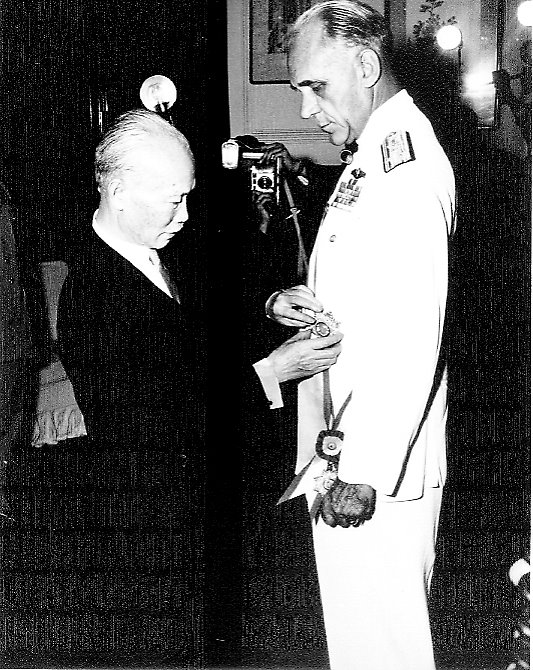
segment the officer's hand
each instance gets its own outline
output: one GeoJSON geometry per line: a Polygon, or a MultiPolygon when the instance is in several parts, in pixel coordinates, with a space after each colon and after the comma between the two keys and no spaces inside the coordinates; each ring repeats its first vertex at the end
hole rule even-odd
{"type": "Polygon", "coordinates": [[[343,336],[340,332],[324,337],[310,338],[310,331],[300,331],[271,353],[267,358],[271,364],[280,383],[285,381],[309,377],[329,369],[336,362],[341,350],[340,342],[343,336]]]}
{"type": "Polygon", "coordinates": [[[332,527],[339,525],[344,528],[351,526],[358,527],[366,521],[371,519],[375,510],[376,492],[371,486],[364,484],[348,484],[338,479],[324,497],[321,508],[321,516],[325,523],[332,527]]]}
{"type": "Polygon", "coordinates": [[[258,162],[259,165],[266,165],[274,163],[277,158],[281,158],[281,162],[284,168],[289,172],[294,173],[298,173],[301,163],[301,161],[294,159],[286,148],[282,143],[277,142],[270,144],[265,144],[261,146],[261,151],[263,151],[263,157],[258,162]]]}
{"type": "Polygon", "coordinates": [[[315,322],[315,318],[301,311],[303,307],[317,313],[323,312],[323,305],[316,299],[312,290],[305,285],[299,285],[282,291],[277,294],[273,294],[267,302],[267,315],[272,319],[284,325],[302,328],[311,325],[315,322]]]}

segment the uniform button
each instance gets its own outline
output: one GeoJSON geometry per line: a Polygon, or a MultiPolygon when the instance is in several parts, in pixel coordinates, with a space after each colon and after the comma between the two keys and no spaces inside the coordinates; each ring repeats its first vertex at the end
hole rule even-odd
{"type": "Polygon", "coordinates": [[[334,234],[332,234],[329,239],[330,242],[334,242],[336,238],[336,235],[334,234]]]}

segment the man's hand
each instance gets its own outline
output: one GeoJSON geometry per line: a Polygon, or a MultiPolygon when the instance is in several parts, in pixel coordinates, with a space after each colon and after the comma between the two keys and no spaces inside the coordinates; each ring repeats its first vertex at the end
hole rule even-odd
{"type": "Polygon", "coordinates": [[[279,157],[283,166],[289,173],[298,173],[301,166],[301,161],[293,158],[287,149],[282,143],[277,142],[275,143],[261,145],[261,151],[263,151],[263,156],[258,163],[260,165],[266,165],[274,163],[279,157]]]}
{"type": "Polygon", "coordinates": [[[376,492],[371,486],[364,484],[348,484],[338,479],[324,497],[321,508],[321,516],[325,523],[332,527],[339,525],[344,528],[351,526],[358,527],[366,521],[371,519],[375,510],[376,492]]]}
{"type": "Polygon", "coordinates": [[[268,193],[253,192],[252,196],[252,200],[260,219],[259,228],[262,233],[266,234],[268,230],[268,226],[270,222],[272,214],[276,212],[278,208],[273,195],[274,194],[268,193]]]}
{"type": "Polygon", "coordinates": [[[316,299],[312,290],[306,286],[302,285],[297,286],[283,290],[271,297],[267,303],[267,313],[270,318],[284,325],[302,328],[312,325],[316,319],[301,310],[304,308],[317,313],[323,312],[323,305],[316,299]]]}
{"type": "Polygon", "coordinates": [[[280,383],[285,381],[309,377],[329,369],[336,362],[341,350],[340,342],[343,336],[339,331],[327,337],[310,338],[310,331],[298,333],[284,343],[270,354],[267,359],[271,364],[280,383]]]}

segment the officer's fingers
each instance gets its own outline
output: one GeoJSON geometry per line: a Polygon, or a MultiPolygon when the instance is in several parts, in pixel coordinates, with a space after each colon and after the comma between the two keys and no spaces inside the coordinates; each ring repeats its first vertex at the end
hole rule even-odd
{"type": "Polygon", "coordinates": [[[360,517],[364,520],[370,520],[372,517],[374,513],[375,509],[375,503],[371,501],[366,507],[364,511],[360,517]]]}
{"type": "Polygon", "coordinates": [[[339,510],[339,502],[341,498],[345,485],[344,483],[339,480],[338,479],[328,493],[331,499],[333,509],[336,514],[339,510]]]}
{"type": "Polygon", "coordinates": [[[337,513],[337,517],[338,525],[339,525],[344,528],[348,528],[351,524],[350,525],[350,520],[343,514],[337,513]]]}
{"type": "Polygon", "coordinates": [[[345,499],[343,502],[342,507],[345,513],[351,517],[355,519],[360,520],[364,517],[365,511],[361,505],[355,503],[350,499],[345,499]]]}
{"type": "Polygon", "coordinates": [[[354,519],[359,519],[360,517],[358,512],[351,504],[350,499],[344,496],[340,498],[340,499],[337,505],[337,514],[341,514],[347,517],[354,519]]]}
{"type": "Polygon", "coordinates": [[[363,507],[360,500],[357,498],[355,486],[350,484],[345,484],[339,496],[338,506],[338,510],[342,513],[354,518],[360,518],[363,511],[363,507]]]}
{"type": "Polygon", "coordinates": [[[366,500],[361,500],[356,498],[349,501],[349,513],[354,516],[361,520],[361,524],[364,520],[368,520],[372,518],[374,510],[374,508],[370,501],[366,500]]]}
{"type": "Polygon", "coordinates": [[[321,509],[321,515],[324,522],[331,527],[335,527],[337,524],[337,519],[332,507],[331,500],[328,493],[324,498],[322,502],[321,509]]]}

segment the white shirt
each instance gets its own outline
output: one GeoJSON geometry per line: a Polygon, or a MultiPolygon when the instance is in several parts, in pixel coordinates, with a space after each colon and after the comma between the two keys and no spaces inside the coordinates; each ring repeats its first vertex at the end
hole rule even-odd
{"type": "Polygon", "coordinates": [[[147,277],[151,282],[165,293],[172,298],[170,291],[161,273],[160,266],[160,260],[156,250],[124,240],[114,235],[107,229],[99,224],[97,220],[98,209],[94,214],[92,225],[95,232],[100,238],[105,243],[133,265],[147,277]]]}

